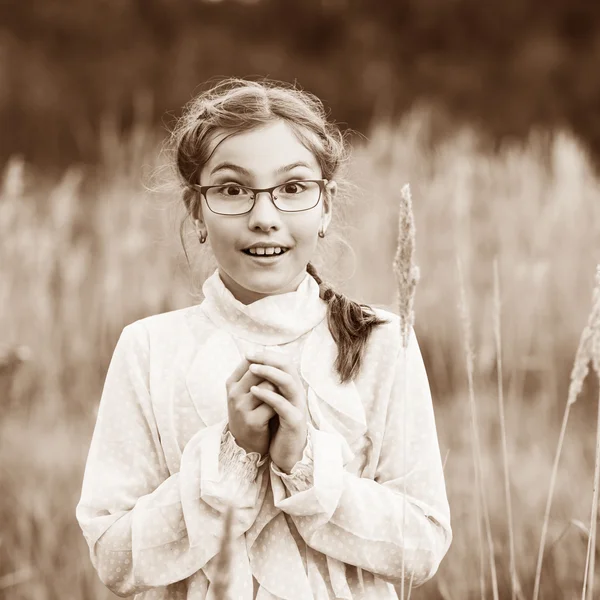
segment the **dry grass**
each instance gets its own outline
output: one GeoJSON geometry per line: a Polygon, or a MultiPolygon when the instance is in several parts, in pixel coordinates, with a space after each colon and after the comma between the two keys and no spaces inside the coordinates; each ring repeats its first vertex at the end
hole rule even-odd
{"type": "MultiPolygon", "coordinates": [[[[351,173],[360,190],[346,213],[350,227],[346,235],[355,257],[340,249],[322,268],[325,280],[345,279],[341,288],[358,300],[395,308],[393,263],[397,230],[389,225],[396,214],[400,183],[411,181],[417,227],[416,256],[422,275],[415,301],[415,326],[426,360],[433,391],[442,452],[451,507],[454,542],[435,579],[412,592],[412,598],[460,600],[480,597],[479,535],[474,497],[486,497],[492,543],[481,544],[486,572],[485,595],[491,597],[490,565],[495,563],[499,598],[509,598],[520,582],[524,597],[532,597],[549,485],[573,359],[588,314],[593,272],[600,255],[600,189],[577,143],[562,133],[550,144],[533,137],[528,145],[491,157],[478,151],[474,134],[466,130],[431,152],[426,147],[427,118],[417,111],[396,130],[376,126],[366,146],[356,150],[351,173]],[[457,254],[463,266],[473,348],[472,376],[476,399],[480,488],[474,488],[469,382],[466,377],[456,269],[457,254]],[[503,291],[494,293],[493,263],[496,258],[503,291]],[[502,323],[495,322],[502,304],[502,323]]],[[[104,163],[94,174],[75,167],[55,182],[15,161],[5,168],[0,200],[0,346],[30,348],[29,359],[0,377],[0,599],[47,600],[58,598],[110,598],[90,566],[87,549],[74,518],[85,459],[106,367],[121,327],[136,318],[192,304],[191,283],[201,281],[214,265],[192,252],[193,280],[189,277],[176,232],[182,212],[176,195],[146,192],[139,181],[156,167],[156,140],[140,127],[127,139],[112,134],[108,125],[103,135],[104,163]]],[[[595,381],[589,378],[573,408],[558,464],[539,590],[540,598],[581,598],[586,560],[592,568],[595,547],[587,550],[592,531],[583,526],[592,511],[595,457],[595,381]]]]}
{"type": "Polygon", "coordinates": [[[485,534],[489,555],[491,583],[494,600],[498,600],[498,588],[493,537],[491,526],[486,492],[483,486],[482,449],[480,441],[480,429],[474,384],[474,356],[470,310],[467,300],[466,288],[461,263],[457,261],[458,287],[460,295],[459,307],[461,320],[468,387],[471,431],[471,445],[475,478],[474,493],[476,510],[475,514],[478,534],[479,563],[480,567],[480,593],[482,599],[486,597],[486,572],[484,558],[481,522],[482,516],[485,529],[485,534]]]}
{"type": "MultiPolygon", "coordinates": [[[[584,381],[588,371],[588,366],[593,357],[593,343],[600,333],[600,267],[597,271],[596,284],[594,291],[594,300],[588,322],[582,333],[574,362],[566,407],[564,413],[550,480],[550,487],[546,504],[536,570],[533,598],[537,600],[539,594],[542,566],[549,520],[558,469],[559,462],[563,448],[564,440],[571,408],[576,401],[582,389],[584,381]]],[[[588,542],[588,551],[586,557],[586,565],[583,588],[583,594],[585,598],[588,571],[587,569],[590,550],[590,545],[588,542]]],[[[597,487],[595,475],[594,482],[594,496],[592,504],[593,508],[592,515],[596,515],[597,509],[594,505],[597,487]]],[[[590,532],[595,531],[595,518],[593,518],[590,532]]],[[[594,535],[590,533],[589,540],[593,541],[594,535]]],[[[592,583],[590,587],[593,588],[593,570],[592,573],[592,583]]]]}
{"type": "MultiPolygon", "coordinates": [[[[398,236],[396,254],[392,265],[396,279],[398,300],[397,305],[400,322],[403,355],[402,359],[403,403],[404,415],[408,402],[408,379],[407,374],[409,337],[414,324],[414,301],[419,275],[419,270],[415,263],[415,244],[416,231],[409,183],[401,188],[399,207],[398,236]]],[[[405,600],[405,557],[403,552],[402,560],[400,596],[401,600],[405,600]]],[[[403,501],[402,534],[404,536],[406,522],[406,478],[403,480],[403,501]]],[[[406,423],[406,418],[403,418],[403,429],[402,434],[404,442],[403,455],[403,472],[407,472],[406,463],[406,442],[407,438],[406,423]]],[[[411,574],[407,595],[410,600],[413,580],[411,574]]]]}
{"type": "Polygon", "coordinates": [[[493,292],[494,302],[494,318],[493,322],[496,360],[498,398],[499,422],[502,447],[502,457],[503,477],[507,520],[509,563],[511,590],[511,600],[518,598],[522,600],[523,597],[516,567],[514,532],[510,477],[508,458],[504,394],[502,359],[502,339],[501,330],[502,314],[500,280],[499,280],[497,260],[494,260],[493,266],[494,280],[493,292]]]}
{"type": "Polygon", "coordinates": [[[215,600],[230,600],[229,588],[232,554],[232,526],[235,512],[235,508],[232,504],[227,507],[224,515],[222,540],[218,555],[218,565],[216,569],[217,575],[212,585],[215,600]]]}

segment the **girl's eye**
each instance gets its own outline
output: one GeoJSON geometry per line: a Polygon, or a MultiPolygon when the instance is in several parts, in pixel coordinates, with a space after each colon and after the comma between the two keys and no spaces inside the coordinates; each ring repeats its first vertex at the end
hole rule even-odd
{"type": "Polygon", "coordinates": [[[216,189],[219,194],[225,196],[238,196],[243,195],[248,193],[246,189],[236,184],[227,184],[216,188],[216,189]]]}
{"type": "Polygon", "coordinates": [[[294,195],[300,193],[305,189],[300,182],[290,182],[281,186],[280,190],[281,189],[284,194],[290,195],[294,195]]]}

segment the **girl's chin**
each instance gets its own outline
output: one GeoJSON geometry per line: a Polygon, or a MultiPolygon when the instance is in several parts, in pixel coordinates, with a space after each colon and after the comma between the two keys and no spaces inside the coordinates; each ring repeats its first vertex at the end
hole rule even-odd
{"type": "Polygon", "coordinates": [[[234,282],[231,282],[241,295],[252,298],[262,296],[288,293],[297,289],[305,275],[305,271],[291,274],[289,269],[280,267],[279,269],[250,269],[246,266],[237,272],[232,271],[234,282]]]}

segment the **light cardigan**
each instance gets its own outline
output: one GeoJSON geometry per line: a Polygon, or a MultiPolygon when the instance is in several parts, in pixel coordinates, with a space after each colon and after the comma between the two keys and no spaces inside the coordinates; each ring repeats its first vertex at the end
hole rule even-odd
{"type": "Polygon", "coordinates": [[[138,320],[122,329],[107,373],[87,461],[76,516],[88,544],[93,564],[101,579],[116,595],[148,599],[212,600],[226,502],[235,502],[230,596],[233,600],[398,598],[393,588],[401,583],[403,554],[406,579],[418,586],[434,575],[452,540],[450,516],[428,380],[416,339],[412,330],[405,364],[398,316],[377,307],[374,312],[391,322],[374,328],[366,348],[360,373],[354,381],[341,385],[333,365],[338,350],[327,326],[327,305],[320,297],[317,283],[308,273],[296,291],[267,297],[245,306],[224,286],[217,269],[203,284],[204,300],[200,304],[138,320]],[[266,456],[243,451],[228,430],[226,380],[248,350],[264,346],[287,353],[299,370],[307,395],[309,433],[303,457],[287,475],[266,456]]]}

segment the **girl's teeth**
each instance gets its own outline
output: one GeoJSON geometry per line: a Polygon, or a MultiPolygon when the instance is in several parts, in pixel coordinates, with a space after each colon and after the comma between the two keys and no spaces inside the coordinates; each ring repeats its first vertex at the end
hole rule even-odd
{"type": "Polygon", "coordinates": [[[269,256],[274,255],[279,255],[285,252],[281,249],[267,248],[269,249],[259,248],[255,248],[257,249],[250,250],[249,253],[255,255],[265,255],[269,256]]]}

